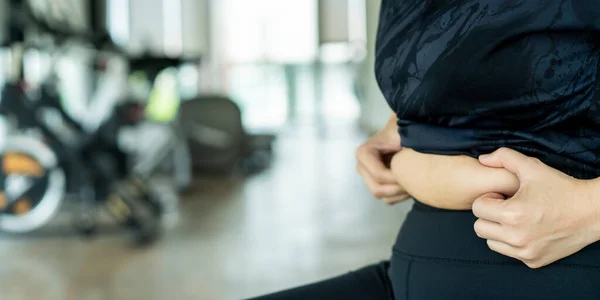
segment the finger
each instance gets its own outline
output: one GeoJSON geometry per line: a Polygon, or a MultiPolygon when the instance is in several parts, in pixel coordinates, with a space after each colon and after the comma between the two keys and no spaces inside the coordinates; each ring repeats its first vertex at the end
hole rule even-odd
{"type": "Polygon", "coordinates": [[[402,150],[403,147],[400,145],[385,143],[375,143],[370,146],[382,152],[390,153],[391,152],[397,152],[401,150],[402,150]]]}
{"type": "Polygon", "coordinates": [[[521,183],[519,179],[515,174],[511,173],[506,170],[502,168],[494,168],[484,167],[487,171],[482,174],[477,179],[474,183],[481,182],[485,185],[491,182],[494,184],[486,190],[483,191],[487,193],[491,192],[499,194],[498,196],[504,195],[506,199],[516,194],[521,187],[521,183]]]}
{"type": "Polygon", "coordinates": [[[502,213],[506,204],[506,201],[503,195],[496,193],[488,193],[481,196],[474,201],[472,207],[472,211],[475,216],[481,219],[487,220],[492,222],[501,223],[502,217],[502,213]]]}
{"type": "Polygon", "coordinates": [[[380,157],[378,152],[371,151],[373,152],[367,152],[358,158],[358,163],[370,176],[373,180],[381,184],[398,184],[393,174],[390,169],[386,167],[380,157]]]}
{"type": "Polygon", "coordinates": [[[401,195],[405,193],[403,189],[397,184],[381,184],[375,181],[369,173],[368,171],[363,168],[359,165],[357,169],[358,173],[360,174],[367,186],[369,190],[375,197],[380,199],[382,198],[395,197],[401,195]]]}
{"type": "Polygon", "coordinates": [[[517,259],[519,259],[519,255],[520,249],[518,248],[505,243],[493,240],[487,240],[487,244],[490,249],[498,253],[517,259]]]}
{"type": "Polygon", "coordinates": [[[402,193],[402,194],[392,197],[385,197],[381,199],[387,204],[392,205],[397,203],[402,202],[410,198],[410,196],[406,193],[402,193]]]}
{"type": "Polygon", "coordinates": [[[511,149],[507,148],[500,148],[492,153],[484,155],[479,156],[480,163],[486,166],[490,167],[505,168],[510,172],[516,175],[521,179],[525,176],[525,173],[529,170],[533,169],[536,165],[537,159],[530,157],[511,149]]]}
{"type": "Polygon", "coordinates": [[[474,225],[474,229],[477,235],[481,238],[488,240],[490,240],[506,242],[506,237],[507,232],[504,227],[500,224],[495,222],[488,221],[483,219],[478,219],[474,225]]]}

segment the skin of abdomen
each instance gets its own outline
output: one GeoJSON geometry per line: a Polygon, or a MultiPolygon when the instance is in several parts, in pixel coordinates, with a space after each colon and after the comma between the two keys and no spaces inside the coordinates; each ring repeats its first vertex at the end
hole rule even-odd
{"type": "Polygon", "coordinates": [[[416,200],[431,206],[443,209],[456,210],[470,210],[475,199],[487,193],[497,193],[512,197],[519,187],[519,180],[515,175],[502,168],[492,168],[481,165],[477,159],[462,155],[449,156],[420,153],[408,148],[404,148],[393,156],[391,163],[391,169],[398,183],[416,200]]]}

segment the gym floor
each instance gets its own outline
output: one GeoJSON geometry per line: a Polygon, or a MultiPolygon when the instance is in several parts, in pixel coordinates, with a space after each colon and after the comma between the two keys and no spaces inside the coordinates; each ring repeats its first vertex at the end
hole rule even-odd
{"type": "Polygon", "coordinates": [[[87,240],[75,235],[69,225],[69,213],[63,213],[50,228],[30,237],[0,237],[0,299],[23,300],[37,299],[100,300],[205,299],[210,300],[241,299],[326,278],[387,258],[399,227],[411,202],[389,207],[371,197],[355,170],[354,150],[366,138],[351,121],[328,122],[297,121],[284,126],[276,144],[276,158],[270,169],[248,178],[200,178],[195,180],[194,189],[181,200],[181,223],[151,248],[137,249],[129,247],[121,230],[103,229],[96,238],[87,240]]]}
{"type": "Polygon", "coordinates": [[[334,125],[320,130],[312,126],[301,125],[290,127],[277,142],[277,157],[271,169],[251,178],[209,179],[196,179],[194,190],[181,201],[182,213],[180,225],[171,231],[157,244],[147,249],[128,248],[122,233],[103,232],[95,239],[85,240],[72,234],[67,226],[63,233],[49,232],[26,238],[3,237],[0,243],[0,299],[22,300],[37,299],[110,300],[159,299],[239,299],[325,278],[386,258],[410,202],[390,208],[372,198],[354,171],[354,149],[365,137],[354,132],[353,126],[334,125]]]}

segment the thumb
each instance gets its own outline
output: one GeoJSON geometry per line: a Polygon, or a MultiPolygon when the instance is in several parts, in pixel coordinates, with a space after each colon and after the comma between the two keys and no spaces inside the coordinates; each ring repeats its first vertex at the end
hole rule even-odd
{"type": "Polygon", "coordinates": [[[503,168],[514,174],[521,179],[526,176],[528,172],[532,170],[535,166],[534,161],[529,157],[521,153],[511,149],[507,148],[500,148],[492,153],[479,156],[480,163],[486,166],[490,167],[499,168],[503,168]]]}

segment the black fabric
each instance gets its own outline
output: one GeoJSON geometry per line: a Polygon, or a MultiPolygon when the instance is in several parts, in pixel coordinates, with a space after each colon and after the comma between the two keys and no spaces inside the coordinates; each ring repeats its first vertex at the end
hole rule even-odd
{"type": "Polygon", "coordinates": [[[387,273],[389,268],[389,262],[380,262],[380,263],[365,267],[330,279],[283,291],[247,300],[292,300],[309,299],[313,300],[324,299],[346,299],[350,300],[355,299],[394,299],[390,282],[389,282],[387,273]]]}
{"type": "Polygon", "coordinates": [[[413,208],[407,217],[395,243],[389,263],[384,262],[370,266],[327,280],[253,299],[254,300],[312,299],[425,300],[509,299],[513,300],[546,299],[553,300],[576,299],[595,300],[600,299],[600,247],[598,243],[589,246],[573,256],[539,269],[531,269],[519,261],[498,254],[487,248],[485,240],[478,238],[473,229],[475,218],[470,211],[451,211],[434,208],[416,201],[413,208]]]}
{"type": "Polygon", "coordinates": [[[600,94],[597,90],[600,37],[600,0],[549,1],[545,0],[518,1],[468,0],[455,1],[383,0],[376,46],[376,77],[383,93],[391,108],[396,112],[403,146],[425,153],[452,155],[462,154],[474,157],[505,146],[538,158],[550,165],[578,178],[600,177],[600,94]]]}
{"type": "MultiPolygon", "coordinates": [[[[475,215],[469,210],[458,211],[441,209],[429,206],[416,200],[413,208],[408,214],[397,237],[397,241],[393,248],[394,253],[407,254],[425,257],[435,257],[439,259],[455,261],[484,261],[499,265],[513,265],[522,266],[521,261],[490,251],[485,240],[478,237],[475,232],[473,226],[477,219],[475,215]]],[[[575,254],[563,259],[556,264],[563,266],[584,266],[584,268],[596,269],[600,273],[600,243],[594,243],[575,254]]]]}

